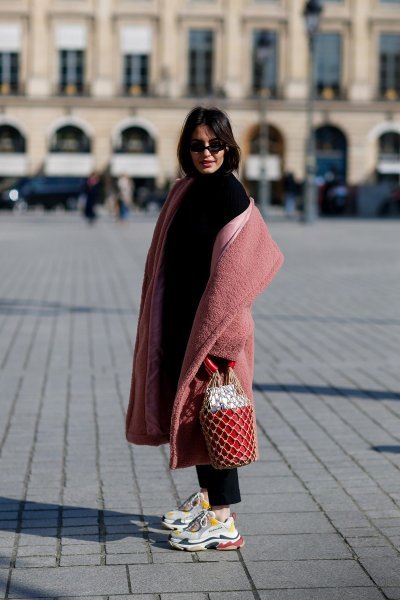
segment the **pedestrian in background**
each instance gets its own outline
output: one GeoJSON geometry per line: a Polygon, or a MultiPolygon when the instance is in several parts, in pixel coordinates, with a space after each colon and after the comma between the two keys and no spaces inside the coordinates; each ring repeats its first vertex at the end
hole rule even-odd
{"type": "Polygon", "coordinates": [[[283,183],[285,211],[286,216],[290,218],[294,215],[295,210],[296,206],[296,198],[298,187],[296,181],[292,172],[288,172],[284,174],[283,183]]]}
{"type": "Polygon", "coordinates": [[[99,198],[100,186],[100,180],[99,176],[97,172],[93,172],[86,181],[84,193],[85,194],[84,209],[84,215],[89,224],[93,224],[97,217],[95,207],[98,202],[99,198]]]}
{"type": "Polygon", "coordinates": [[[117,212],[118,218],[122,221],[126,219],[133,204],[133,197],[134,187],[132,179],[128,175],[124,174],[119,177],[117,181],[117,212]]]}
{"type": "Polygon", "coordinates": [[[282,255],[271,237],[257,208],[233,173],[239,168],[240,154],[227,114],[216,108],[195,107],[189,114],[182,129],[178,147],[178,158],[184,177],[175,183],[159,215],[146,263],[133,364],[132,384],[126,422],[126,437],[132,443],[156,446],[170,442],[170,465],[172,469],[196,466],[199,489],[180,506],[166,513],[162,518],[163,525],[172,531],[168,542],[175,548],[192,551],[210,548],[227,550],[240,548],[244,542],[230,513],[230,505],[241,501],[237,469],[219,470],[212,468],[199,421],[199,414],[209,374],[204,365],[204,359],[210,355],[222,371],[230,360],[236,362],[235,370],[248,396],[252,399],[253,353],[254,342],[251,302],[270,282],[282,264],[282,255]]]}

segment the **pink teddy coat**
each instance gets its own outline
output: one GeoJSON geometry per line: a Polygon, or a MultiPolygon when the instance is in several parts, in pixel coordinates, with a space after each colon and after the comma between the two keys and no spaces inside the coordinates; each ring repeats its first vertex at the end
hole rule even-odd
{"type": "Polygon", "coordinates": [[[188,176],[175,183],[157,221],[146,262],[134,353],[130,396],[126,419],[126,439],[133,444],[156,446],[170,442],[170,469],[210,463],[199,421],[199,413],[208,376],[203,365],[204,358],[209,354],[237,361],[235,371],[248,396],[252,398],[254,339],[251,306],[254,299],[271,281],[283,263],[283,256],[271,237],[259,211],[251,198],[248,209],[224,226],[217,236],[214,246],[209,280],[197,310],[183,362],[175,398],[168,397],[168,388],[162,382],[162,363],[161,348],[164,247],[169,226],[192,181],[188,176]]]}

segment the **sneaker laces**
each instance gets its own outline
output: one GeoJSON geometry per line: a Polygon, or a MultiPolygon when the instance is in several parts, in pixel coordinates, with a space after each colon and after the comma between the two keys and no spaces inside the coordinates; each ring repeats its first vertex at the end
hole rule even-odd
{"type": "Polygon", "coordinates": [[[187,531],[195,532],[198,531],[203,527],[205,527],[208,522],[209,511],[207,510],[203,510],[190,522],[186,528],[186,532],[187,531]]]}
{"type": "Polygon", "coordinates": [[[200,496],[201,492],[196,492],[187,498],[178,508],[178,510],[189,512],[189,511],[200,503],[200,496]]]}

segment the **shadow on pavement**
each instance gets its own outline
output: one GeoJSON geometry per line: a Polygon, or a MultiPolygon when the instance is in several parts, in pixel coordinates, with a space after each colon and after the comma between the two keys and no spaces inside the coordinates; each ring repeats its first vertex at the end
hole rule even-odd
{"type": "MultiPolygon", "coordinates": [[[[50,600],[51,597],[48,596],[47,592],[36,587],[29,586],[29,587],[20,584],[14,585],[12,583],[12,598],[19,598],[29,600],[35,598],[39,599],[41,598],[45,598],[50,600]]],[[[0,590],[2,581],[5,589],[6,587],[8,576],[8,571],[4,571],[2,575],[0,571],[0,590]]]]}
{"type": "Polygon", "coordinates": [[[373,450],[377,452],[387,453],[391,453],[400,454],[400,446],[388,445],[379,445],[375,446],[371,446],[371,450],[373,450]]]}
{"type": "Polygon", "coordinates": [[[259,391],[266,392],[294,393],[296,394],[313,394],[323,396],[344,396],[365,399],[365,398],[377,400],[400,400],[400,392],[384,390],[364,389],[312,385],[290,384],[275,384],[257,383],[255,382],[253,388],[259,391]]]}
{"type": "Polygon", "coordinates": [[[285,314],[268,314],[254,311],[252,316],[258,320],[277,321],[288,321],[312,323],[314,322],[332,324],[350,324],[357,323],[355,324],[395,325],[400,325],[400,320],[396,318],[372,317],[342,316],[307,315],[285,314]]]}
{"type": "Polygon", "coordinates": [[[30,501],[21,501],[14,498],[0,497],[0,531],[11,533],[16,532],[24,534],[57,539],[61,537],[75,540],[96,542],[121,540],[127,537],[135,537],[145,539],[152,543],[159,543],[161,532],[166,537],[166,530],[162,529],[160,521],[160,515],[142,515],[138,513],[119,512],[110,510],[101,510],[87,507],[62,505],[30,501]],[[148,531],[151,526],[152,532],[148,531]]]}
{"type": "Polygon", "coordinates": [[[54,316],[61,313],[67,313],[120,314],[135,314],[135,310],[127,308],[111,308],[95,306],[73,305],[69,305],[58,302],[35,301],[20,299],[0,299],[0,315],[24,315],[47,316],[54,316]]]}

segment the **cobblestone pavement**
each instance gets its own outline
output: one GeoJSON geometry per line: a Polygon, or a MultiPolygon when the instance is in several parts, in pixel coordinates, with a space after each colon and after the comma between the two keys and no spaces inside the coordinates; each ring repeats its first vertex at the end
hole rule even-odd
{"type": "Polygon", "coordinates": [[[275,220],[270,227],[286,256],[286,265],[267,292],[255,303],[256,343],[255,388],[262,460],[240,472],[244,500],[238,507],[238,528],[247,540],[242,551],[226,553],[211,551],[193,554],[169,550],[158,516],[197,488],[193,469],[169,472],[167,448],[132,447],[125,442],[123,431],[130,376],[131,355],[144,261],[154,223],[151,217],[134,216],[124,227],[104,218],[90,229],[75,215],[52,214],[0,215],[0,373],[0,598],[85,598],[89,600],[367,600],[400,599],[400,283],[399,222],[323,221],[311,226],[275,220]]]}

